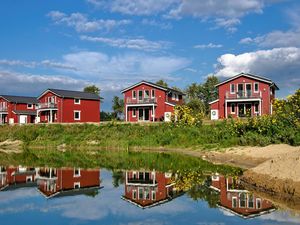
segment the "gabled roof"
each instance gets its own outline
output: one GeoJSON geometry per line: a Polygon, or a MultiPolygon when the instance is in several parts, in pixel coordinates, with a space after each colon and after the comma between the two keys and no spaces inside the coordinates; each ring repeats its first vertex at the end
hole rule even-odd
{"type": "Polygon", "coordinates": [[[56,95],[63,98],[75,98],[82,99],[95,100],[99,100],[102,98],[99,95],[92,93],[85,92],[79,91],[64,90],[58,89],[46,89],[38,98],[38,99],[42,97],[45,93],[50,92],[51,92],[56,95]]]}
{"type": "Polygon", "coordinates": [[[16,103],[34,104],[38,103],[38,101],[36,97],[31,97],[21,96],[5,95],[0,95],[0,97],[1,97],[7,101],[9,102],[16,103]]]}
{"type": "Polygon", "coordinates": [[[217,87],[232,80],[237,79],[239,77],[243,76],[257,80],[270,84],[270,86],[274,86],[275,88],[275,89],[279,90],[278,86],[271,80],[265,77],[252,74],[248,73],[242,73],[238,74],[228,79],[224,80],[225,81],[218,83],[220,84],[215,85],[215,87],[217,87]]]}
{"type": "Polygon", "coordinates": [[[156,88],[159,89],[166,91],[168,91],[175,92],[180,94],[185,95],[183,92],[167,87],[161,85],[155,84],[155,83],[143,80],[129,87],[122,90],[121,89],[121,93],[123,93],[133,88],[142,84],[145,84],[156,88]]]}

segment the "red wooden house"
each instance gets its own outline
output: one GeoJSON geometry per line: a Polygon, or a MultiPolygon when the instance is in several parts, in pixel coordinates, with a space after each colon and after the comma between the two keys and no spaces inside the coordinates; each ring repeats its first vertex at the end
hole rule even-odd
{"type": "Polygon", "coordinates": [[[227,177],[220,175],[213,175],[212,178],[211,188],[219,192],[220,192],[220,198],[219,202],[218,207],[231,213],[239,216],[245,219],[250,218],[256,217],[261,215],[269,213],[275,210],[275,208],[271,202],[260,197],[255,194],[248,191],[244,189],[239,180],[232,177],[227,177]]]}
{"type": "Polygon", "coordinates": [[[259,76],[246,73],[241,73],[218,84],[217,85],[219,98],[217,100],[210,102],[211,110],[211,118],[213,120],[231,117],[236,118],[236,117],[255,116],[270,114],[272,114],[272,103],[275,97],[275,91],[279,89],[275,83],[269,79],[259,76]]]}
{"type": "Polygon", "coordinates": [[[100,122],[100,97],[96,94],[77,91],[64,90],[52,89],[46,89],[38,98],[39,103],[37,109],[37,122],[48,123],[58,122],[59,123],[89,122],[100,122]]]}
{"type": "Polygon", "coordinates": [[[153,83],[146,81],[142,81],[121,91],[124,95],[125,120],[131,122],[158,121],[165,120],[169,120],[171,115],[174,111],[174,106],[183,103],[183,93],[179,91],[153,83]]]}
{"type": "Polygon", "coordinates": [[[95,169],[83,170],[79,168],[61,168],[57,169],[53,168],[40,168],[38,172],[37,185],[38,183],[38,190],[47,198],[63,196],[73,194],[93,193],[97,194],[98,189],[100,188],[100,169],[95,169]]]}
{"type": "Polygon", "coordinates": [[[182,192],[178,190],[174,187],[176,182],[174,182],[175,178],[171,173],[166,173],[158,172],[154,171],[126,171],[125,178],[125,193],[122,198],[127,201],[143,209],[152,207],[160,204],[165,203],[179,196],[182,192]]]}
{"type": "Polygon", "coordinates": [[[11,124],[18,123],[22,124],[29,123],[34,123],[36,115],[36,105],[38,102],[36,98],[34,97],[15,96],[7,95],[1,95],[0,98],[0,124],[8,123],[11,124]]]}

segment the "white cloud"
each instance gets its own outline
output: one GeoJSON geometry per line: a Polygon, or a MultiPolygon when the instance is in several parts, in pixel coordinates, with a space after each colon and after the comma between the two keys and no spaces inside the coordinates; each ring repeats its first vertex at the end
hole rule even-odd
{"type": "Polygon", "coordinates": [[[102,19],[92,20],[88,20],[87,16],[83,14],[79,13],[73,13],[69,15],[66,14],[59,11],[52,11],[47,14],[48,18],[49,16],[55,24],[64,25],[74,28],[77,32],[91,32],[101,30],[110,30],[116,27],[129,24],[132,22],[129,20],[116,20],[108,19],[106,20],[102,19]]]}
{"type": "Polygon", "coordinates": [[[84,36],[86,35],[80,37],[82,41],[83,40],[94,42],[98,42],[106,44],[112,46],[112,47],[125,48],[137,50],[151,51],[155,51],[167,48],[171,45],[169,42],[160,41],[154,42],[156,41],[151,41],[144,39],[140,38],[136,39],[131,39],[111,38],[84,36]]]}
{"type": "Polygon", "coordinates": [[[223,28],[227,30],[229,32],[233,33],[237,30],[236,26],[240,24],[241,22],[239,19],[235,18],[223,19],[225,18],[218,18],[213,22],[215,22],[215,26],[214,29],[217,28],[223,28]]]}
{"type": "Polygon", "coordinates": [[[278,86],[284,88],[290,88],[294,89],[299,88],[299,83],[291,83],[291,80],[299,78],[300,64],[300,48],[292,47],[287,48],[276,48],[269,50],[260,50],[258,51],[245,53],[237,55],[231,54],[224,54],[217,59],[218,63],[216,67],[215,75],[219,77],[231,77],[239,73],[244,72],[256,74],[268,77],[277,83],[278,86]]]}
{"type": "Polygon", "coordinates": [[[30,62],[18,60],[13,60],[1,59],[0,61],[0,65],[15,66],[21,66],[29,68],[35,68],[36,66],[36,62],[30,62]]]}
{"type": "Polygon", "coordinates": [[[183,70],[188,71],[194,73],[195,73],[199,72],[195,69],[193,68],[188,68],[190,67],[186,68],[183,70]]]}
{"type": "Polygon", "coordinates": [[[205,44],[195,45],[194,48],[202,49],[211,48],[219,48],[224,47],[220,44],[216,44],[210,43],[209,44],[205,44]]]}
{"type": "Polygon", "coordinates": [[[142,24],[144,25],[148,25],[150,26],[159,27],[161,29],[167,30],[172,29],[172,24],[168,22],[163,22],[157,21],[153,19],[149,19],[145,18],[142,20],[142,24]]]}

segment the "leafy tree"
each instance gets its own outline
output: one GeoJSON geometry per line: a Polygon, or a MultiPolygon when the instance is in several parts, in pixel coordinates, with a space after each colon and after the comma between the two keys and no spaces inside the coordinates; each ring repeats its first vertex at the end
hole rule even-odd
{"type": "Polygon", "coordinates": [[[101,121],[111,121],[114,117],[114,115],[112,113],[108,112],[101,111],[100,114],[101,121]]]}
{"type": "Polygon", "coordinates": [[[122,171],[120,170],[113,170],[112,179],[113,181],[112,182],[114,187],[116,188],[120,186],[122,183],[123,185],[125,178],[124,180],[124,175],[122,171]]]}
{"type": "Polygon", "coordinates": [[[192,83],[191,85],[187,87],[185,91],[187,95],[187,98],[190,100],[195,99],[199,99],[202,93],[202,86],[197,84],[198,83],[192,83]]]}
{"type": "Polygon", "coordinates": [[[162,79],[161,79],[157,81],[156,84],[164,87],[168,87],[168,84],[162,79]]]}
{"type": "Polygon", "coordinates": [[[99,95],[100,95],[100,88],[96,87],[98,86],[92,85],[90,86],[86,86],[83,91],[89,93],[93,93],[99,95]]]}
{"type": "Polygon", "coordinates": [[[121,116],[124,111],[124,100],[119,98],[118,96],[114,96],[112,101],[113,105],[112,106],[114,118],[120,118],[120,114],[121,116]]]}
{"type": "Polygon", "coordinates": [[[210,102],[218,98],[218,93],[215,87],[219,82],[219,79],[215,76],[209,76],[206,81],[202,86],[202,90],[203,96],[202,94],[202,99],[206,107],[206,111],[208,114],[210,109],[209,102],[210,102]]]}

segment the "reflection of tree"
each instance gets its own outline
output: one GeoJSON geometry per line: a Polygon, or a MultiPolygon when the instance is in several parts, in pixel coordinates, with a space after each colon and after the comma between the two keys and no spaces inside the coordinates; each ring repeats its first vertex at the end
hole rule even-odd
{"type": "Polygon", "coordinates": [[[93,197],[93,198],[98,195],[99,191],[100,190],[95,190],[88,192],[83,195],[85,195],[89,197],[93,197]]]}
{"type": "Polygon", "coordinates": [[[113,178],[112,182],[114,187],[116,188],[120,186],[120,185],[124,183],[124,175],[123,171],[115,170],[117,171],[113,171],[112,176],[112,180],[113,178]]]}
{"type": "Polygon", "coordinates": [[[210,208],[216,208],[219,201],[219,193],[211,189],[206,185],[193,185],[190,190],[187,191],[187,195],[193,199],[194,200],[203,200],[207,202],[210,208]]]}

